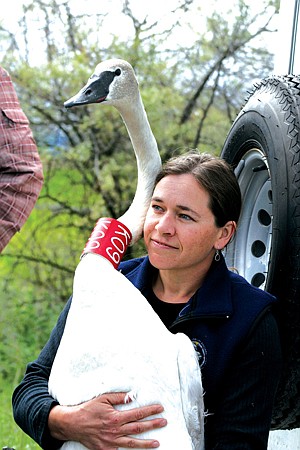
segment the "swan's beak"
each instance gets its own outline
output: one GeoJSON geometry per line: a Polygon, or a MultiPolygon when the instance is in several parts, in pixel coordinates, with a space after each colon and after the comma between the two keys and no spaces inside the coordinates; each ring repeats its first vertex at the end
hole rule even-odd
{"type": "Polygon", "coordinates": [[[74,96],[65,102],[64,105],[67,109],[74,106],[84,105],[92,103],[100,103],[106,100],[107,96],[109,93],[109,88],[115,76],[114,72],[106,71],[97,76],[93,75],[89,80],[87,84],[74,96]]]}

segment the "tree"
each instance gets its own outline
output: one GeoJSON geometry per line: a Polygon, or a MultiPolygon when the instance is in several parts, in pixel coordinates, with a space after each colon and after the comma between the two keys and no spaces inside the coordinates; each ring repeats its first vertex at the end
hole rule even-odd
{"type": "MultiPolygon", "coordinates": [[[[22,105],[30,120],[44,162],[45,184],[36,208],[21,233],[13,239],[0,259],[0,265],[8,271],[2,285],[5,299],[12,295],[12,290],[20,289],[29,304],[37,306],[46,299],[48,303],[65,301],[71,293],[73,274],[83,247],[98,217],[103,216],[118,217],[128,206],[135,190],[134,174],[136,169],[131,147],[125,128],[116,111],[95,105],[66,112],[64,102],[82,87],[99,61],[113,57],[120,57],[131,62],[138,77],[146,109],[164,159],[187,148],[198,147],[203,150],[219,153],[232,121],[241,107],[246,90],[251,88],[253,80],[270,74],[273,59],[266,49],[257,46],[258,38],[267,33],[278,2],[265,2],[259,14],[253,15],[243,0],[226,13],[217,9],[203,21],[203,28],[193,28],[190,42],[184,46],[176,39],[185,21],[189,23],[193,17],[204,17],[199,1],[193,0],[178,1],[169,21],[165,22],[138,15],[129,0],[125,0],[120,15],[127,21],[129,33],[127,40],[112,36],[109,44],[103,45],[103,29],[107,16],[104,12],[92,15],[74,12],[72,1],[36,0],[24,3],[24,15],[20,20],[21,40],[16,38],[13,33],[0,25],[1,49],[4,53],[3,64],[10,72],[16,85],[22,105]],[[39,65],[33,64],[30,37],[33,16],[39,17],[40,39],[44,47],[43,60],[39,65]]],[[[129,256],[145,251],[141,245],[129,250],[129,256]]]]}

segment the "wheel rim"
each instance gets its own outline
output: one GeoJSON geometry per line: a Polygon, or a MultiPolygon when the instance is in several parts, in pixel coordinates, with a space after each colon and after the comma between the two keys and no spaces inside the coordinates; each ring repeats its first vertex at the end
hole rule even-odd
{"type": "Polygon", "coordinates": [[[272,229],[272,194],[270,173],[265,155],[259,149],[252,149],[244,154],[235,171],[241,190],[243,201],[243,205],[237,231],[233,240],[228,247],[225,253],[226,260],[229,267],[235,270],[252,284],[257,287],[264,289],[266,284],[271,247],[272,229]]]}

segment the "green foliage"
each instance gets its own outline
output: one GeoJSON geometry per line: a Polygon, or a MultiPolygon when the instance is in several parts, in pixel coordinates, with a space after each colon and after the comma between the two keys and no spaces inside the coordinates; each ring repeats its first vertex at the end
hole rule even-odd
{"type": "MultiPolygon", "coordinates": [[[[240,1],[240,10],[235,19],[228,21],[226,15],[216,10],[208,17],[205,31],[195,30],[195,41],[192,46],[173,50],[163,47],[165,38],[176,32],[176,27],[156,35],[154,24],[148,24],[146,19],[139,22],[128,8],[124,9],[132,23],[135,33],[131,39],[124,41],[115,36],[108,48],[102,48],[97,39],[93,42],[90,37],[95,35],[95,28],[82,16],[68,22],[63,30],[64,38],[52,35],[46,42],[47,60],[39,66],[32,66],[23,58],[14,58],[15,52],[7,52],[5,59],[13,68],[12,74],[23,108],[30,120],[43,162],[45,178],[44,187],[34,211],[22,231],[11,242],[0,258],[0,268],[6,272],[4,296],[15,294],[12,302],[18,305],[20,284],[26,299],[25,303],[28,316],[36,317],[36,303],[42,311],[48,304],[61,305],[71,293],[73,273],[82,249],[98,217],[105,215],[117,217],[125,211],[133,197],[136,184],[136,168],[131,146],[125,127],[116,110],[109,107],[94,105],[67,111],[62,104],[84,85],[98,62],[109,57],[119,57],[129,60],[135,68],[146,110],[163,159],[195,147],[218,154],[232,121],[242,103],[245,75],[250,79],[256,56],[261,61],[260,49],[251,53],[252,63],[245,68],[247,43],[251,37],[248,30],[253,21],[246,6],[240,1]],[[243,78],[231,75],[242,70],[243,78]]],[[[65,18],[66,5],[58,5],[54,0],[49,6],[52,16],[50,28],[65,18]]],[[[27,2],[28,13],[48,9],[47,5],[38,2],[27,2]]],[[[145,251],[140,249],[130,249],[130,256],[145,251]]],[[[261,74],[266,69],[262,65],[261,74]]]]}
{"type": "MultiPolygon", "coordinates": [[[[62,306],[54,302],[49,288],[49,293],[42,292],[30,286],[24,284],[23,280],[15,280],[13,287],[1,280],[1,301],[0,305],[1,309],[0,328],[0,378],[18,382],[23,373],[28,362],[36,357],[39,351],[45,343],[48,336],[55,323],[62,306]]],[[[27,266],[22,265],[23,268],[27,266]]]]}
{"type": "Polygon", "coordinates": [[[0,374],[0,428],[1,432],[0,439],[0,446],[1,448],[6,446],[14,448],[16,450],[36,450],[41,449],[34,441],[21,431],[14,421],[12,413],[11,400],[12,393],[15,385],[5,379],[3,379],[0,374]]]}

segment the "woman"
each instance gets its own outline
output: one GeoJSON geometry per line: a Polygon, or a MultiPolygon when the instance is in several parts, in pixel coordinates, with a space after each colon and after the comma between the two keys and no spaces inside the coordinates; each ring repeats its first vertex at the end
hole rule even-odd
{"type": "MultiPolygon", "coordinates": [[[[280,347],[276,323],[271,311],[275,301],[274,297],[250,285],[240,276],[228,270],[221,252],[234,235],[241,208],[241,197],[239,187],[233,172],[223,160],[209,155],[193,152],[170,160],[164,167],[158,177],[144,227],[144,239],[149,256],[121,263],[120,270],[144,295],[169,329],[174,333],[182,332],[188,335],[193,342],[198,355],[202,373],[205,396],[205,406],[208,412],[205,432],[206,450],[219,449],[240,449],[266,450],[273,402],[279,378],[281,363],[280,347]]],[[[151,419],[151,415],[162,411],[164,405],[153,405],[121,412],[114,409],[113,405],[124,402],[125,393],[106,394],[78,406],[66,407],[60,405],[48,395],[48,380],[52,363],[62,335],[70,303],[70,299],[48,341],[36,361],[28,365],[24,379],[14,392],[13,401],[15,418],[19,425],[45,449],[59,448],[64,440],[77,440],[90,449],[112,450],[119,447],[132,448],[154,448],[160,446],[157,441],[133,439],[130,435],[158,427],[168,426],[164,419],[151,419]]]]}

